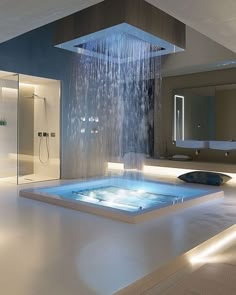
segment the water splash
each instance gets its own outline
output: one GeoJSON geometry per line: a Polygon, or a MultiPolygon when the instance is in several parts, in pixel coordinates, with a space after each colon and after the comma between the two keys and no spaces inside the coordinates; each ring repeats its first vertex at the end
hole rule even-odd
{"type": "MultiPolygon", "coordinates": [[[[74,156],[72,174],[76,177],[87,177],[104,174],[105,162],[115,160],[122,161],[126,153],[138,153],[153,157],[154,137],[154,101],[159,94],[161,78],[160,72],[161,64],[160,58],[149,58],[150,52],[154,50],[152,45],[136,38],[131,37],[121,33],[112,35],[104,39],[84,44],[83,49],[100,54],[98,58],[81,55],[73,65],[73,80],[71,86],[71,98],[69,106],[67,119],[68,123],[66,132],[70,140],[71,151],[74,156]]],[[[157,110],[161,109],[156,105],[157,110]]]]}

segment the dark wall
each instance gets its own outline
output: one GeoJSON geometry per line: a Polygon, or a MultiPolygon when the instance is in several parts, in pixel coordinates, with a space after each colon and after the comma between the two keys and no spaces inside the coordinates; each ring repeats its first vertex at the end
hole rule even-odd
{"type": "Polygon", "coordinates": [[[203,150],[197,157],[195,154],[195,150],[189,149],[178,148],[172,143],[173,137],[172,138],[173,130],[173,95],[175,89],[188,88],[194,88],[198,87],[219,85],[228,84],[235,84],[236,80],[236,68],[229,69],[207,72],[163,78],[162,82],[162,103],[161,108],[162,116],[161,125],[157,122],[158,117],[156,111],[154,124],[155,136],[155,155],[157,156],[167,154],[171,155],[176,154],[188,154],[192,156],[195,160],[200,161],[222,162],[231,163],[236,163],[236,151],[230,152],[230,157],[225,157],[224,151],[210,150],[203,150]]]}
{"type": "Polygon", "coordinates": [[[61,103],[63,127],[61,131],[61,141],[66,144],[62,146],[62,163],[61,161],[62,169],[62,177],[64,178],[71,177],[71,175],[67,175],[70,170],[65,164],[71,159],[70,150],[66,148],[67,136],[65,133],[65,128],[68,124],[67,112],[69,103],[71,99],[71,92],[73,92],[73,84],[72,82],[73,68],[77,61],[77,57],[71,52],[56,48],[53,45],[54,24],[49,24],[8,41],[0,44],[0,70],[14,72],[18,73],[44,77],[54,79],[61,80],[62,84],[61,103]]]}
{"type": "Polygon", "coordinates": [[[22,35],[6,42],[0,44],[0,62],[1,70],[5,70],[27,74],[52,78],[57,79],[65,79],[65,72],[69,70],[68,60],[72,57],[71,53],[53,47],[53,37],[54,25],[51,24],[22,35]]]}

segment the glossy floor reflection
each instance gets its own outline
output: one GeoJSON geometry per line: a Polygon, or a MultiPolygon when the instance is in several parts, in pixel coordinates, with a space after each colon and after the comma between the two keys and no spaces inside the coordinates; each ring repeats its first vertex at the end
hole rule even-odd
{"type": "MultiPolygon", "coordinates": [[[[236,223],[236,201],[235,197],[236,185],[230,183],[222,187],[225,191],[225,199],[213,201],[141,224],[128,224],[35,201],[18,197],[18,189],[32,187],[32,184],[18,187],[14,185],[0,183],[0,273],[1,293],[9,295],[79,295],[109,295],[114,293],[155,270],[160,266],[170,261],[174,258],[236,223]]],[[[48,183],[34,184],[36,186],[54,185],[60,182],[53,181],[48,183]]]]}
{"type": "Polygon", "coordinates": [[[161,291],[154,288],[144,295],[153,295],[157,294],[164,295],[188,295],[192,294],[223,295],[236,295],[236,286],[235,282],[236,272],[236,243],[231,243],[231,245],[225,249],[220,251],[216,254],[209,257],[205,264],[198,269],[192,272],[190,271],[186,274],[181,277],[176,283],[168,287],[166,291],[161,292],[161,291]]]}

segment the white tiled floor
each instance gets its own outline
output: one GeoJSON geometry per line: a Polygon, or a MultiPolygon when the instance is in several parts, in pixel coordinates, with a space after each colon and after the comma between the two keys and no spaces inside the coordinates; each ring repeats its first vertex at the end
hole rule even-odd
{"type": "MultiPolygon", "coordinates": [[[[49,177],[38,174],[32,174],[28,175],[22,176],[18,178],[18,183],[21,184],[25,184],[37,182],[46,181],[50,181],[57,178],[55,178],[49,177]]],[[[17,182],[17,177],[6,177],[4,178],[0,178],[0,182],[11,184],[16,184],[17,182]]]]}
{"type": "Polygon", "coordinates": [[[164,292],[155,293],[154,290],[149,294],[176,295],[183,295],[187,294],[189,295],[193,294],[200,295],[236,295],[236,285],[235,281],[236,275],[236,244],[234,243],[229,249],[225,249],[212,256],[210,260],[212,260],[211,262],[204,265],[197,270],[193,272],[183,276],[178,282],[169,288],[164,292]]]}
{"type": "MultiPolygon", "coordinates": [[[[18,189],[31,187],[32,184],[18,187],[0,183],[0,284],[1,294],[14,295],[109,295],[123,288],[153,271],[174,258],[236,223],[236,184],[232,183],[223,187],[225,191],[225,199],[211,202],[142,224],[128,224],[54,206],[18,197],[18,189]]],[[[50,185],[59,183],[55,181],[46,183],[50,185]]],[[[46,184],[41,183],[33,186],[42,186],[46,184]]]]}

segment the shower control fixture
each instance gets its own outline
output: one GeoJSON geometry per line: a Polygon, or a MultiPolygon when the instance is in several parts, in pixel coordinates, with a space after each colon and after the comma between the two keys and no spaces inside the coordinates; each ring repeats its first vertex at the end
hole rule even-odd
{"type": "Polygon", "coordinates": [[[91,130],[91,134],[98,134],[98,129],[95,129],[95,128],[91,130]]]}
{"type": "MultiPolygon", "coordinates": [[[[49,133],[47,132],[38,132],[38,137],[49,137],[49,133]]],[[[54,132],[54,136],[52,136],[53,133],[51,133],[51,138],[52,137],[55,137],[55,133],[54,132]]]]}
{"type": "Polygon", "coordinates": [[[97,116],[91,116],[90,118],[89,116],[89,120],[88,118],[89,122],[94,122],[98,123],[99,121],[99,117],[97,116]]]}
{"type": "Polygon", "coordinates": [[[95,120],[93,116],[92,115],[89,119],[89,122],[94,122],[95,120]]]}
{"type": "Polygon", "coordinates": [[[0,126],[6,126],[7,125],[7,121],[4,119],[0,119],[0,126]]]}

